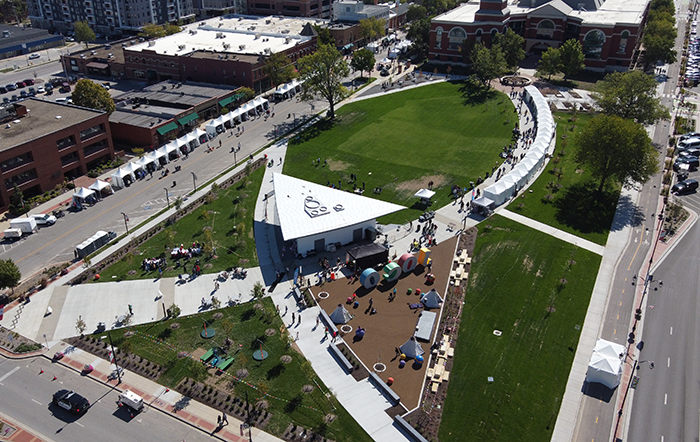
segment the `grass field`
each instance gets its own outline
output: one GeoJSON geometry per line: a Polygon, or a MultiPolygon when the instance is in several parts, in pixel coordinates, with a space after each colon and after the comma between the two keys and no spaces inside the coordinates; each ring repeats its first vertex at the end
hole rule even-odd
{"type": "MultiPolygon", "coordinates": [[[[183,271],[170,260],[170,251],[174,245],[184,244],[187,248],[196,241],[202,244],[208,244],[216,249],[216,258],[209,259],[204,256],[200,257],[202,272],[213,273],[239,266],[250,268],[258,266],[257,254],[253,232],[254,211],[265,168],[261,167],[244,180],[226,189],[219,190],[215,199],[205,204],[167,228],[159,232],[137,247],[133,252],[100,272],[100,281],[128,280],[158,277],[157,269],[146,272],[140,267],[144,258],[155,258],[163,254],[168,257],[168,266],[163,273],[164,277],[176,276],[183,271]]],[[[188,271],[192,270],[193,260],[188,265],[188,271]]]]}
{"type": "Polygon", "coordinates": [[[167,368],[157,382],[173,389],[185,376],[202,381],[208,376],[204,367],[197,359],[179,358],[177,354],[184,351],[190,353],[197,349],[208,350],[216,345],[221,345],[227,336],[233,340],[230,353],[236,361],[227,369],[227,373],[235,375],[243,368],[249,373],[244,382],[237,381],[230,375],[209,376],[209,383],[216,383],[217,388],[225,390],[239,398],[245,398],[246,391],[252,403],[265,396],[261,392],[267,392],[268,410],[273,413],[272,419],[264,430],[280,435],[290,422],[312,429],[325,428],[327,438],[338,441],[372,441],[367,434],[335,399],[326,397],[327,389],[301,354],[291,348],[288,334],[279,335],[283,323],[277,314],[273,303],[268,297],[258,302],[265,309],[257,308],[251,303],[196,315],[120,329],[111,332],[115,344],[125,351],[142,356],[167,368]],[[205,319],[216,332],[214,338],[206,340],[199,336],[205,319]],[[253,351],[261,347],[270,354],[267,359],[259,363],[252,358],[253,351]],[[323,417],[331,412],[338,417],[326,427],[323,423],[323,417]],[[306,385],[314,385],[313,391],[305,394],[301,389],[306,385]],[[284,355],[291,355],[291,363],[282,363],[280,359],[284,355]],[[176,330],[170,327],[174,321],[181,325],[176,330]],[[137,332],[127,338],[123,337],[126,331],[137,332]],[[213,315],[220,312],[224,315],[215,321],[213,315]],[[276,333],[271,337],[265,332],[270,328],[276,333]]]}
{"type": "Polygon", "coordinates": [[[498,155],[511,140],[513,128],[517,119],[512,103],[505,94],[492,91],[487,94],[473,95],[463,83],[448,83],[444,82],[348,104],[339,109],[335,122],[322,121],[291,141],[284,167],[285,174],[325,185],[342,183],[341,189],[353,189],[350,179],[350,174],[357,174],[357,187],[365,186],[365,195],[396,203],[411,208],[379,219],[383,223],[401,223],[417,218],[424,209],[413,196],[416,191],[427,186],[428,180],[435,183],[434,209],[449,204],[452,184],[467,188],[470,182],[491,172],[493,166],[503,161],[498,155]],[[375,194],[374,188],[382,188],[381,194],[375,194]],[[319,157],[321,165],[313,165],[319,157]]]}
{"type": "Polygon", "coordinates": [[[589,172],[579,168],[574,159],[573,145],[575,138],[595,115],[578,114],[576,121],[570,121],[573,113],[554,113],[554,120],[558,124],[556,147],[554,155],[543,172],[527,191],[509,204],[508,209],[599,244],[605,245],[616,209],[619,196],[619,186],[601,193],[597,193],[597,182],[593,181],[589,172]]]}
{"type": "Polygon", "coordinates": [[[497,215],[480,225],[462,316],[459,334],[439,436],[442,442],[459,441],[548,441],[551,437],[585,315],[600,262],[599,256],[497,215]],[[494,336],[494,330],[502,330],[502,337],[494,336]],[[488,377],[494,377],[492,384],[487,381],[488,377]]]}

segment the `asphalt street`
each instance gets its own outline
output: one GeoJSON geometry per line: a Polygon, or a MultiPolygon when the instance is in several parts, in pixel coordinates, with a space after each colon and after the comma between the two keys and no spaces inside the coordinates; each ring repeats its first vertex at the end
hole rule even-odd
{"type": "Polygon", "coordinates": [[[44,439],[58,442],[93,441],[116,442],[147,440],[151,442],[167,442],[180,441],[195,442],[212,441],[211,436],[179,421],[154,408],[148,407],[132,419],[126,410],[117,408],[116,402],[119,393],[112,388],[41,357],[17,361],[0,358],[0,412],[44,439]],[[77,417],[51,403],[52,394],[61,389],[72,390],[87,398],[92,405],[84,415],[77,417]]]}

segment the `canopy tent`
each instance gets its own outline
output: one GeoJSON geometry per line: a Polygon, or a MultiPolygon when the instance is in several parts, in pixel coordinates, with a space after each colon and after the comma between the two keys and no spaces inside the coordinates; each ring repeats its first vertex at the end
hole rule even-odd
{"type": "Polygon", "coordinates": [[[399,347],[400,352],[408,358],[411,359],[416,357],[425,353],[420,344],[413,335],[411,336],[408,341],[399,347]]]}
{"type": "Polygon", "coordinates": [[[345,324],[350,321],[354,317],[339,303],[337,307],[329,316],[331,320],[332,320],[334,324],[345,324]]]}
{"type": "Polygon", "coordinates": [[[156,150],[146,154],[145,157],[148,158],[153,159],[151,160],[156,161],[163,157],[167,156],[164,152],[157,150],[156,150]]]}
{"type": "Polygon", "coordinates": [[[256,108],[260,106],[260,110],[266,110],[269,106],[269,101],[266,99],[262,97],[258,97],[253,100],[253,104],[256,108]]]}
{"type": "Polygon", "coordinates": [[[136,175],[135,174],[136,171],[144,169],[139,165],[134,162],[130,162],[124,166],[124,169],[132,174],[136,175]]]}
{"type": "Polygon", "coordinates": [[[214,137],[219,133],[217,129],[219,127],[223,128],[223,121],[218,118],[217,118],[206,124],[205,129],[210,138],[214,137]]]}
{"type": "Polygon", "coordinates": [[[383,64],[390,63],[393,61],[388,58],[384,58],[379,62],[383,64]]]}
{"type": "Polygon", "coordinates": [[[495,202],[487,197],[482,196],[472,201],[472,205],[476,208],[481,208],[488,211],[493,210],[495,206],[495,202]]]}
{"type": "Polygon", "coordinates": [[[199,144],[207,142],[208,138],[208,133],[205,131],[199,128],[198,128],[193,132],[196,136],[199,143],[199,144]]]}
{"type": "Polygon", "coordinates": [[[389,59],[394,59],[398,58],[399,54],[399,50],[395,49],[393,49],[389,51],[388,56],[389,59]]]}
{"type": "Polygon", "coordinates": [[[622,345],[601,339],[598,339],[593,351],[586,376],[586,381],[590,383],[600,383],[612,389],[616,388],[619,385],[627,349],[622,345]]]}
{"type": "Polygon", "coordinates": [[[242,112],[242,116],[244,114],[250,114],[251,112],[254,113],[255,111],[255,106],[250,102],[246,102],[241,108],[242,112]]]}
{"type": "Polygon", "coordinates": [[[517,188],[522,188],[527,182],[532,175],[532,171],[520,163],[508,174],[511,175],[516,182],[517,188]]]}
{"type": "Polygon", "coordinates": [[[134,181],[134,177],[132,173],[122,168],[121,168],[111,175],[113,185],[121,188],[125,187],[124,178],[127,177],[132,182],[134,181]]]}
{"type": "Polygon", "coordinates": [[[110,194],[114,193],[112,189],[110,184],[104,181],[102,181],[98,179],[95,183],[90,186],[89,187],[90,190],[93,190],[101,194],[104,189],[108,190],[110,194]]]}
{"type": "Polygon", "coordinates": [[[285,95],[289,94],[293,87],[291,84],[286,84],[282,86],[275,90],[274,95],[276,99],[281,99],[285,98],[285,95]]]}
{"type": "Polygon", "coordinates": [[[492,200],[496,206],[503,204],[504,202],[512,196],[513,192],[515,186],[513,182],[509,182],[504,180],[501,180],[484,189],[483,193],[484,197],[492,200]]]}
{"type": "Polygon", "coordinates": [[[431,290],[423,295],[421,299],[421,303],[427,308],[440,308],[440,304],[444,301],[443,300],[435,289],[431,289],[431,290]]]}
{"type": "Polygon", "coordinates": [[[416,197],[423,199],[429,199],[433,196],[434,196],[436,192],[426,189],[421,189],[413,195],[416,197]]]}
{"type": "Polygon", "coordinates": [[[78,191],[73,194],[72,199],[74,205],[79,206],[87,200],[93,198],[94,198],[95,191],[80,187],[78,191]]]}
{"type": "Polygon", "coordinates": [[[376,53],[379,46],[376,43],[372,42],[367,45],[366,46],[367,49],[371,50],[371,51],[376,53]]]}
{"type": "Polygon", "coordinates": [[[145,170],[149,170],[149,165],[153,165],[154,168],[155,166],[155,161],[145,156],[133,163],[139,166],[145,170]]]}

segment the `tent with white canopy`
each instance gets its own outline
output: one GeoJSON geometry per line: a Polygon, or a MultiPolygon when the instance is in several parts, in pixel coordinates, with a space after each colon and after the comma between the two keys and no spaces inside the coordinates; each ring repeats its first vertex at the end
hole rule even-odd
{"type": "Polygon", "coordinates": [[[145,156],[134,162],[136,163],[135,164],[139,166],[145,170],[150,170],[149,167],[150,165],[150,168],[155,168],[155,161],[152,159],[145,156]]]}
{"type": "Polygon", "coordinates": [[[253,105],[257,108],[259,107],[261,111],[266,110],[269,106],[269,101],[266,99],[262,97],[258,97],[253,100],[253,105]]]}
{"type": "Polygon", "coordinates": [[[130,162],[124,166],[124,169],[134,175],[139,170],[143,170],[143,167],[139,165],[134,162],[130,162]]]}
{"type": "Polygon", "coordinates": [[[374,42],[372,42],[366,45],[367,50],[368,49],[375,53],[376,53],[379,46],[374,42]]]}
{"type": "Polygon", "coordinates": [[[116,170],[116,172],[111,175],[113,185],[122,188],[126,186],[124,180],[125,178],[132,183],[134,181],[134,177],[132,173],[122,168],[116,170]]]}
{"type": "Polygon", "coordinates": [[[91,191],[92,190],[96,191],[99,195],[103,195],[105,190],[110,194],[113,194],[114,192],[110,184],[104,181],[102,181],[98,179],[95,183],[88,187],[91,191]]]}
{"type": "Polygon", "coordinates": [[[334,324],[345,324],[350,321],[353,317],[340,303],[336,308],[329,316],[331,320],[332,320],[334,324]]]}
{"type": "Polygon", "coordinates": [[[401,354],[405,355],[407,359],[412,359],[424,354],[425,352],[420,344],[413,335],[411,336],[408,341],[399,347],[401,354]]]}
{"type": "Polygon", "coordinates": [[[504,202],[512,196],[515,185],[513,182],[509,182],[501,180],[484,189],[483,194],[485,197],[492,200],[496,206],[503,204],[504,202]]]}
{"type": "Polygon", "coordinates": [[[430,203],[430,199],[434,196],[436,192],[433,191],[428,189],[421,189],[415,193],[414,196],[420,198],[422,204],[428,204],[430,203]]]}
{"type": "Polygon", "coordinates": [[[611,389],[615,388],[619,385],[626,355],[626,350],[625,346],[601,339],[598,339],[594,348],[592,356],[589,363],[586,375],[586,381],[590,383],[600,383],[611,389]]]}
{"type": "Polygon", "coordinates": [[[94,197],[95,191],[82,187],[80,187],[73,195],[73,205],[81,205],[89,199],[94,197]]]}

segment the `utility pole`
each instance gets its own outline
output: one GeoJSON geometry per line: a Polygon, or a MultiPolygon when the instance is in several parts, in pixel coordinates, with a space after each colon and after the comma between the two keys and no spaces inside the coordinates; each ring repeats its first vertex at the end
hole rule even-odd
{"type": "Polygon", "coordinates": [[[123,214],[124,220],[126,231],[127,236],[129,233],[128,224],[127,224],[129,220],[127,215],[123,212],[121,212],[122,216],[123,214]]]}
{"type": "Polygon", "coordinates": [[[121,384],[121,373],[120,368],[118,364],[116,354],[112,341],[111,335],[112,334],[108,333],[108,337],[110,342],[111,352],[112,350],[112,356],[114,360],[114,365],[115,363],[118,379],[118,384],[121,384]]]}

